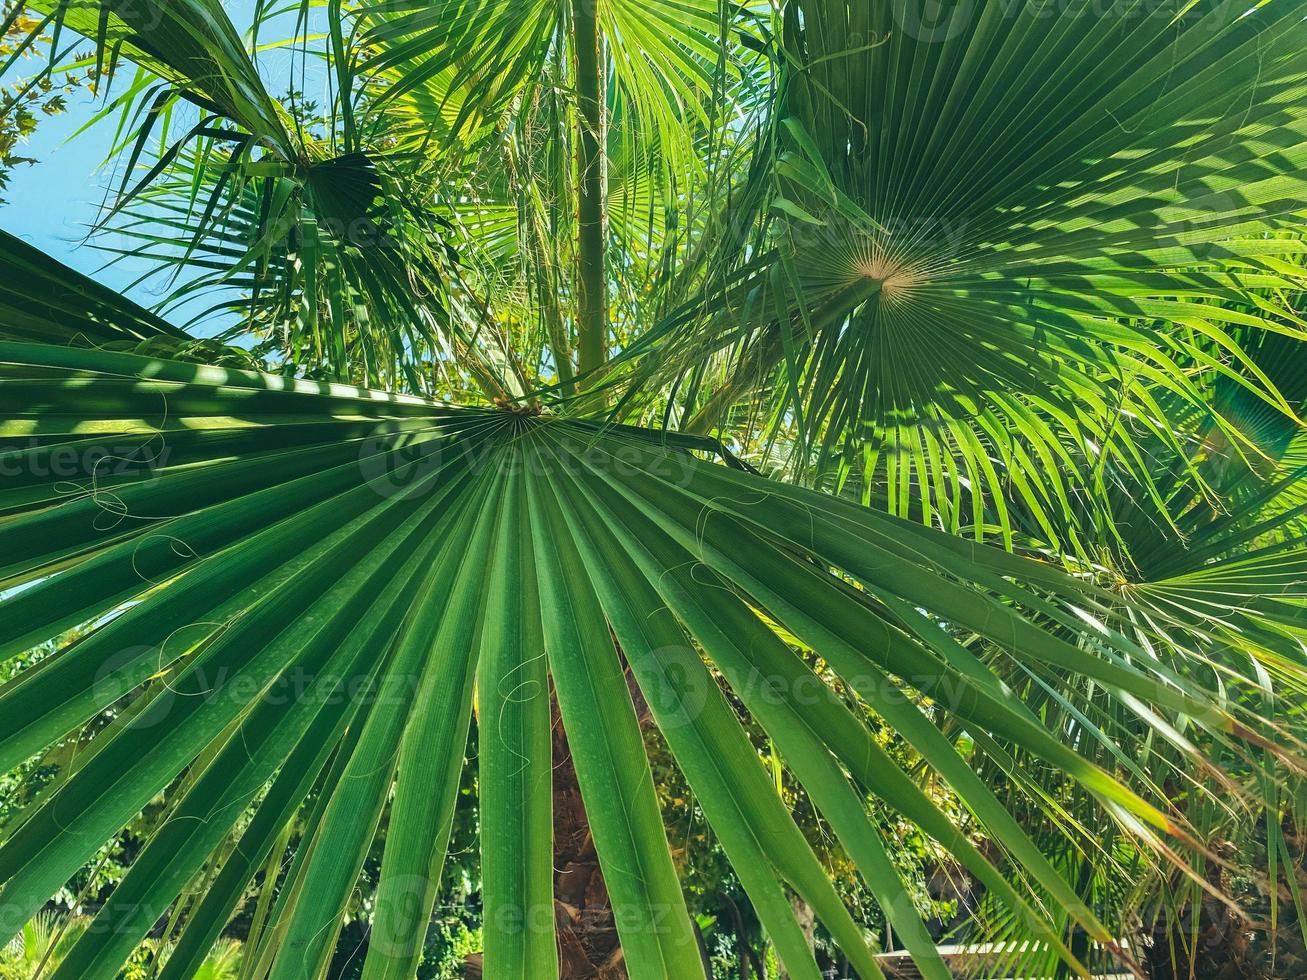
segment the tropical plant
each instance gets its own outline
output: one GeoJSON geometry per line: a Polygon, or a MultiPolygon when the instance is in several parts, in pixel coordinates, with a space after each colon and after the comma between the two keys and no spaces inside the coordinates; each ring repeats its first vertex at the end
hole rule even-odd
{"type": "MultiPolygon", "coordinates": [[[[0,976],[6,980],[28,980],[54,968],[89,925],[91,921],[84,917],[62,918],[44,910],[23,926],[19,933],[0,953],[0,976]]],[[[213,945],[208,955],[190,975],[193,980],[237,980],[241,954],[240,943],[224,938],[213,945]]],[[[120,977],[124,980],[144,980],[152,974],[153,944],[147,941],[138,951],[133,960],[125,965],[120,977]]]]}
{"type": "Polygon", "coordinates": [[[52,67],[71,59],[122,85],[106,107],[122,172],[101,227],[228,318],[218,340],[202,340],[4,235],[0,312],[0,656],[24,665],[0,690],[0,771],[56,760],[0,842],[0,934],[14,934],[143,809],[158,810],[131,865],[50,976],[111,978],[144,948],[164,980],[194,976],[235,916],[251,914],[242,977],[326,976],[364,907],[363,977],[413,977],[422,958],[468,767],[476,771],[485,976],[693,977],[705,969],[648,761],[654,727],[789,976],[818,977],[809,913],[862,977],[881,977],[876,938],[850,910],[829,866],[851,867],[924,977],[949,977],[891,829],[910,825],[984,894],[980,932],[1012,939],[1027,968],[1087,975],[1096,948],[1135,962],[1118,942],[1157,893],[1176,915],[1232,861],[1216,837],[1264,835],[1266,888],[1301,900],[1284,825],[1301,826],[1307,680],[1301,378],[1300,253],[1307,25],[1292,1],[1094,10],[964,2],[929,24],[911,0],[714,3],[259,3],[245,37],[215,0],[36,0],[32,32],[52,37],[52,67]],[[557,905],[559,816],[574,789],[615,943],[580,968],[565,953],[587,910],[557,905]],[[325,102],[269,95],[269,51],[289,52],[295,75],[319,64],[325,102]],[[358,901],[359,877],[379,849],[374,897],[358,901]]]}
{"type": "MultiPolygon", "coordinates": [[[[78,91],[83,84],[94,84],[93,76],[85,77],[71,72],[56,78],[42,71],[34,84],[20,80],[0,90],[0,194],[4,194],[14,170],[21,166],[30,166],[38,161],[24,153],[24,145],[35,133],[42,118],[59,115],[66,110],[68,96],[78,91]]],[[[0,36],[0,63],[9,62],[22,54],[22,48],[26,48],[29,57],[39,60],[40,46],[31,43],[34,21],[20,17],[10,17],[13,5],[7,2],[3,6],[3,21],[8,27],[0,36]]],[[[0,197],[0,205],[6,202],[0,197]]]]}
{"type": "Polygon", "coordinates": [[[0,952],[0,976],[8,980],[25,980],[38,974],[41,968],[57,961],[67,949],[86,928],[86,920],[70,923],[61,922],[58,917],[48,912],[41,912],[24,924],[21,929],[0,952]]]}

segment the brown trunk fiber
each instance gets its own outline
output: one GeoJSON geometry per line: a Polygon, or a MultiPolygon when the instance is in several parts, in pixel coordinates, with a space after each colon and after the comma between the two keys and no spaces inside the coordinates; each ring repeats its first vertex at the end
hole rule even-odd
{"type": "Polygon", "coordinates": [[[610,903],[587,820],[574,766],[555,699],[553,705],[553,780],[555,899],[561,977],[566,980],[625,980],[627,973],[610,903]]]}

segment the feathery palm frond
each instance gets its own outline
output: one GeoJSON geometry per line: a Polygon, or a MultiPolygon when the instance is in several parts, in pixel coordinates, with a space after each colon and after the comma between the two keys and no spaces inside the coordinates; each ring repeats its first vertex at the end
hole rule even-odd
{"type": "MultiPolygon", "coordinates": [[[[231,121],[289,162],[295,155],[289,115],[267,93],[243,41],[219,0],[185,0],[164,4],[135,0],[37,0],[25,5],[43,14],[31,36],[50,35],[52,63],[68,53],[60,43],[72,32],[95,42],[99,78],[111,79],[122,58],[141,67],[174,88],[173,95],[179,95],[211,115],[231,121]]],[[[165,103],[162,95],[150,111],[157,116],[165,103]]]]}
{"type": "Polygon", "coordinates": [[[592,121],[578,82],[577,12],[590,6],[475,2],[426,5],[362,4],[360,47],[369,53],[359,70],[367,80],[371,110],[393,122],[401,147],[426,157],[461,236],[457,246],[481,295],[500,321],[522,329],[524,353],[545,352],[538,372],[543,384],[559,383],[565,396],[573,395],[585,304],[577,263],[604,264],[607,351],[621,346],[658,319],[664,296],[676,295],[718,205],[718,193],[748,157],[754,129],[739,122],[763,111],[771,91],[763,23],[755,10],[711,4],[595,4],[603,86],[592,121]],[[578,237],[597,195],[602,229],[584,249],[578,237]],[[601,156],[601,180],[587,184],[581,160],[601,156]]]}

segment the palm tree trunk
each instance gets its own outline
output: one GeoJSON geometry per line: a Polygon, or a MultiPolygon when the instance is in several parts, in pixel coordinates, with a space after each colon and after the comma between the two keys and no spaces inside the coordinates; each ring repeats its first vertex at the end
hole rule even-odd
{"type": "MultiPolygon", "coordinates": [[[[815,913],[812,907],[796,895],[791,895],[790,900],[798,923],[810,950],[815,951],[816,923],[815,913]]],[[[791,975],[782,965],[779,972],[780,980],[790,980],[791,975]]]]}
{"type": "Polygon", "coordinates": [[[602,367],[607,358],[607,308],[604,227],[605,202],[603,149],[604,103],[603,90],[604,74],[600,57],[600,41],[594,0],[572,0],[571,7],[576,86],[579,104],[579,117],[577,137],[578,225],[577,254],[577,314],[579,371],[582,375],[602,367]]]}
{"type": "Polygon", "coordinates": [[[555,699],[553,703],[553,778],[555,905],[559,946],[560,976],[565,980],[625,980],[627,973],[608,895],[588,824],[572,758],[555,699]]]}

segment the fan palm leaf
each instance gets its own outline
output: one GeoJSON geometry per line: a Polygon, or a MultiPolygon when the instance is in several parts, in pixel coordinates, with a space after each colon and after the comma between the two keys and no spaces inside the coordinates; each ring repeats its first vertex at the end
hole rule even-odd
{"type": "MultiPolygon", "coordinates": [[[[1048,531],[1066,516],[1065,485],[1055,473],[1032,489],[1003,487],[996,472],[1069,471],[1065,483],[1089,484],[1103,457],[1125,466],[1148,488],[1148,468],[1134,444],[1141,432],[1184,453],[1158,400],[1168,391],[1210,413],[1194,385],[1195,373],[1224,374],[1296,422],[1291,406],[1250,363],[1235,336],[1254,330],[1303,337],[1303,320],[1281,297],[1301,287],[1301,241],[1267,233],[1299,219],[1307,144],[1300,112],[1306,27],[1295,4],[1272,2],[1247,9],[1201,1],[1167,13],[1127,2],[1102,12],[985,2],[940,7],[940,24],[923,23],[916,2],[822,3],[786,5],[782,97],[776,112],[776,157],[766,174],[768,250],[747,255],[735,277],[691,302],[630,352],[658,351],[632,384],[635,401],[716,360],[681,411],[698,431],[719,424],[730,405],[760,396],[767,431],[794,431],[799,468],[860,474],[866,485],[887,487],[889,508],[958,526],[958,494],[970,498],[978,513],[1010,528],[1004,497],[1032,508],[1048,531]],[[1070,469],[1087,444],[1098,457],[1070,469]]],[[[1251,451],[1232,426],[1224,425],[1234,450],[1251,451]]]]}
{"type": "Polygon", "coordinates": [[[0,262],[8,273],[0,288],[0,334],[4,339],[51,342],[60,340],[85,344],[113,342],[138,342],[151,338],[185,339],[186,335],[168,322],[87,277],[80,275],[13,235],[0,231],[0,262]]]}
{"type": "Polygon", "coordinates": [[[772,737],[928,976],[947,976],[867,813],[864,793],[882,797],[930,833],[1054,948],[1069,956],[1039,906],[1062,905],[1100,942],[1112,939],[937,724],[949,717],[1044,759],[1150,840],[1195,843],[1164,798],[1147,799],[1052,736],[983,665],[919,610],[986,637],[1035,672],[1076,671],[1153,718],[1179,713],[1219,743],[1293,746],[1275,722],[1210,693],[1182,659],[1152,660],[1121,634],[1085,620],[1111,616],[1112,597],[1053,569],[697,458],[703,442],[509,411],[452,408],[406,397],[115,353],[6,342],[2,347],[7,482],[1,496],[0,653],[8,657],[53,639],[57,650],[1,690],[0,760],[7,768],[68,738],[89,738],[71,769],[25,815],[0,848],[4,929],[12,933],[144,804],[163,792],[171,811],[100,913],[114,928],[88,930],[55,976],[109,976],[198,874],[211,878],[161,975],[183,978],[216,939],[292,817],[303,821],[291,864],[275,888],[270,931],[247,952],[270,977],[316,975],[327,963],[347,900],[384,812],[389,823],[366,976],[409,976],[421,951],[473,718],[479,730],[487,969],[495,976],[548,974],[554,953],[550,835],[550,690],[557,696],[633,976],[695,975],[699,959],[670,859],[623,667],[629,667],[792,975],[818,975],[784,892],[791,887],[809,903],[865,976],[879,975],[862,936],[774,791],[715,674],[772,737]],[[881,715],[910,741],[1010,853],[1033,884],[1014,888],[876,743],[864,713],[881,715]],[[820,654],[859,697],[856,710],[836,696],[772,624],[820,654]],[[1068,640],[1036,624],[1046,618],[1068,630],[1068,640]],[[903,694],[911,689],[932,699],[929,711],[903,694]]]}
{"type": "Polygon", "coordinates": [[[187,335],[8,237],[0,257],[31,279],[0,291],[0,658],[25,664],[0,690],[0,771],[55,772],[0,834],[0,941],[16,933],[147,805],[164,815],[53,976],[113,978],[135,949],[152,949],[164,980],[192,977],[255,892],[257,925],[242,948],[244,977],[324,976],[365,868],[380,860],[363,969],[366,979],[411,977],[419,965],[467,769],[477,772],[488,976],[556,976],[552,725],[563,727],[628,969],[634,978],[702,975],[694,928],[665,834],[637,702],[649,713],[789,975],[816,980],[819,968],[792,901],[809,906],[861,976],[881,976],[874,949],[776,788],[788,781],[818,817],[926,978],[948,977],[877,812],[916,826],[983,888],[999,930],[1031,940],[1029,961],[1087,974],[1089,943],[1112,947],[1126,916],[1123,876],[1180,873],[1202,888],[1212,832],[1246,807],[1274,812],[1301,781],[1307,679],[1300,388],[1302,240],[1281,231],[1300,219],[1306,149],[1307,23],[1289,0],[1242,8],[1199,0],[1161,18],[1134,4],[1097,19],[1003,3],[963,3],[926,25],[912,1],[791,0],[774,47],[751,5],[680,2],[360,4],[327,4],[331,108],[312,126],[299,99],[269,97],[258,61],[215,0],[169,4],[40,0],[45,30],[93,39],[101,69],[129,59],[138,75],[120,99],[128,161],[113,219],[130,253],[187,276],[178,295],[227,289],[284,374],[261,373],[187,335]],[[619,424],[598,407],[620,391],[615,419],[659,417],[703,434],[726,420],[750,453],[886,508],[764,478],[711,438],[619,424]],[[606,373],[571,377],[572,353],[672,309],[606,373]],[[199,123],[149,149],[181,100],[199,108],[199,123]],[[416,393],[475,397],[475,384],[500,407],[462,407],[416,393]],[[998,527],[1007,551],[945,533],[998,527]],[[386,240],[375,249],[337,232],[361,220],[386,240]],[[603,67],[568,66],[584,33],[603,67]],[[554,415],[526,396],[555,375],[554,415]],[[884,748],[886,731],[919,763],[913,770],[884,748]],[[955,823],[965,808],[986,846],[955,823]],[[769,773],[750,734],[773,746],[769,773]]]}
{"type": "MultiPolygon", "coordinates": [[[[569,32],[576,12],[572,4],[545,2],[511,3],[504,0],[458,0],[433,5],[418,3],[362,3],[358,9],[370,28],[360,42],[376,54],[367,69],[380,72],[400,66],[405,69],[388,94],[397,99],[435,79],[453,72],[448,88],[458,93],[462,120],[504,111],[523,89],[538,84],[552,56],[570,45],[569,32]]],[[[723,84],[720,74],[725,32],[736,27],[730,22],[744,11],[731,11],[709,1],[639,3],[612,0],[593,6],[600,34],[611,55],[613,78],[635,127],[663,143],[667,152],[683,147],[687,121],[708,118],[710,95],[723,84]]]]}

